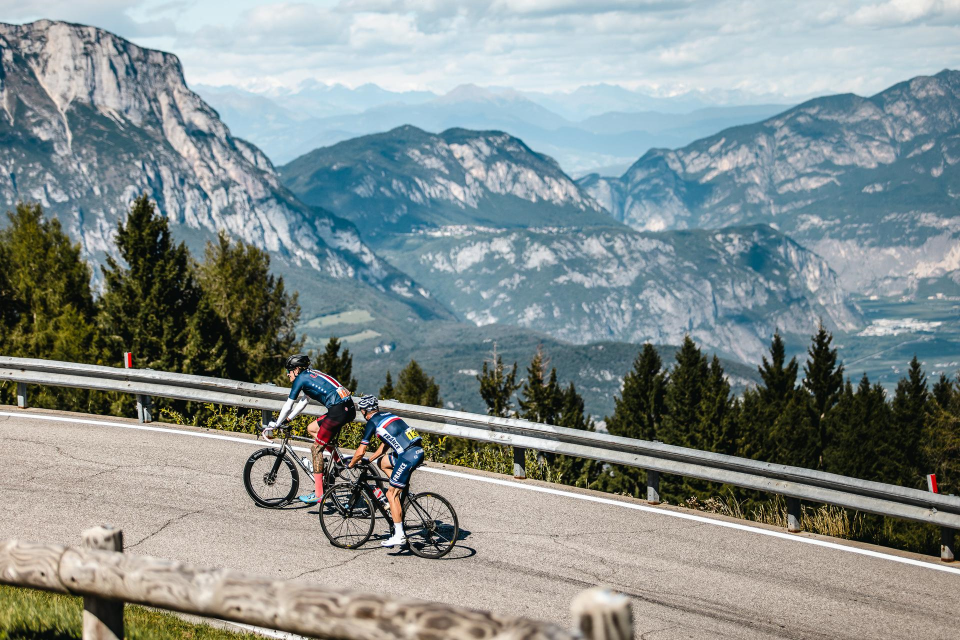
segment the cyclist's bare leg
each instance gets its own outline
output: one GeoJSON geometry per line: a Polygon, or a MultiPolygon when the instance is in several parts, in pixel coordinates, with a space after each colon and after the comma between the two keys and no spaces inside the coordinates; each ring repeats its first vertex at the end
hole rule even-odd
{"type": "Polygon", "coordinates": [[[396,487],[390,486],[387,492],[387,497],[390,508],[392,519],[395,525],[403,522],[402,513],[402,508],[400,502],[400,497],[402,489],[396,487]]]}
{"type": "Polygon", "coordinates": [[[323,450],[327,445],[326,443],[320,443],[316,440],[319,429],[319,425],[318,421],[314,421],[308,424],[307,430],[310,437],[315,440],[311,447],[314,474],[315,492],[318,499],[322,496],[323,491],[324,458],[322,454],[323,450]]]}

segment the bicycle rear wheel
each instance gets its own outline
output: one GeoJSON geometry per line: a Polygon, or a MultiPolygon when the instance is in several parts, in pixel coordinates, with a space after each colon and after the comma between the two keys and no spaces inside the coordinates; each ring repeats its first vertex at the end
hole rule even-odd
{"type": "Polygon", "coordinates": [[[440,495],[430,492],[424,492],[410,497],[403,509],[404,528],[411,553],[426,558],[439,558],[447,554],[455,545],[459,535],[458,518],[451,504],[440,495]]]}
{"type": "Polygon", "coordinates": [[[258,505],[269,508],[276,508],[290,502],[296,495],[299,488],[299,477],[294,464],[285,454],[278,449],[267,447],[254,452],[248,459],[243,470],[244,485],[249,495],[258,505]]]}
{"type": "Polygon", "coordinates": [[[375,517],[374,508],[370,499],[359,485],[344,482],[335,484],[325,492],[319,504],[319,518],[322,529],[331,544],[340,548],[355,549],[367,542],[373,533],[375,517]]]}

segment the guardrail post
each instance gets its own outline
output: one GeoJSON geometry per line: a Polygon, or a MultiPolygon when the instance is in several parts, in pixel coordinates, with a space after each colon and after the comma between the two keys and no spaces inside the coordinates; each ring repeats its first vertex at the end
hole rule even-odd
{"type": "Polygon", "coordinates": [[[581,593],[570,603],[575,629],[579,630],[586,640],[633,640],[633,625],[630,601],[626,596],[596,586],[581,593]]]}
{"type": "Polygon", "coordinates": [[[515,479],[526,479],[525,466],[525,458],[526,450],[518,447],[513,447],[513,471],[515,479]]]}
{"type": "Polygon", "coordinates": [[[790,497],[786,497],[787,509],[787,528],[789,533],[797,533],[802,531],[801,523],[802,513],[801,504],[799,498],[790,497]]]}
{"type": "Polygon", "coordinates": [[[273,412],[269,410],[263,409],[261,411],[261,427],[266,428],[269,423],[272,419],[273,412]]]}
{"type": "Polygon", "coordinates": [[[955,544],[956,532],[952,529],[945,527],[941,527],[941,560],[944,562],[951,562],[955,561],[955,544]]]}
{"type": "Polygon", "coordinates": [[[17,402],[19,408],[28,408],[27,393],[27,387],[26,383],[22,382],[17,382],[17,402]]]}
{"type": "MultiPolygon", "coordinates": [[[[83,640],[122,640],[124,636],[124,602],[89,596],[84,596],[83,630],[82,635],[83,640]]],[[[83,547],[89,549],[123,552],[123,538],[122,531],[109,526],[102,526],[86,530],[81,534],[83,547]]]]}
{"type": "Polygon", "coordinates": [[[139,423],[150,423],[152,420],[151,414],[152,404],[151,398],[152,397],[138,394],[136,395],[137,407],[137,414],[139,423]]]}
{"type": "Polygon", "coordinates": [[[659,472],[652,470],[646,470],[647,492],[647,502],[653,505],[657,505],[661,503],[659,488],[660,482],[659,472]]]}

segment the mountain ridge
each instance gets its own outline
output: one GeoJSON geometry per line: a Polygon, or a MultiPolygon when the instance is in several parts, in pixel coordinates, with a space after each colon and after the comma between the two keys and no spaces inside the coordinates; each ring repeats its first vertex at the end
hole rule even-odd
{"type": "Polygon", "coordinates": [[[960,72],[945,70],[933,76],[920,76],[898,83],[868,98],[849,93],[813,99],[761,122],[730,128],[681,148],[648,150],[618,180],[586,175],[578,183],[617,218],[637,229],[719,228],[727,225],[760,222],[774,224],[825,258],[840,275],[847,290],[880,295],[909,293],[929,278],[946,278],[960,284],[953,247],[960,236],[954,228],[958,212],[956,193],[960,191],[957,162],[960,139],[960,72]]]}

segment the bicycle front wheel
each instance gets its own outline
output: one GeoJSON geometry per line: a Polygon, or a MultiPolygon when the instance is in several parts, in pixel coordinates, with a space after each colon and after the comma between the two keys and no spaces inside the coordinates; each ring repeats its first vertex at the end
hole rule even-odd
{"type": "Polygon", "coordinates": [[[370,499],[359,485],[351,483],[337,483],[325,492],[319,504],[319,518],[322,529],[331,544],[340,548],[355,549],[367,542],[373,533],[375,517],[374,507],[370,499]]]}
{"type": "Polygon", "coordinates": [[[437,494],[430,492],[425,492],[410,497],[403,510],[404,527],[409,547],[412,553],[424,558],[439,558],[447,554],[455,545],[459,535],[459,527],[457,515],[449,501],[437,494]]]}
{"type": "Polygon", "coordinates": [[[267,447],[254,452],[246,462],[243,472],[244,485],[249,495],[258,505],[269,508],[278,507],[290,502],[296,495],[299,488],[299,477],[294,464],[285,454],[278,449],[267,447]]]}

